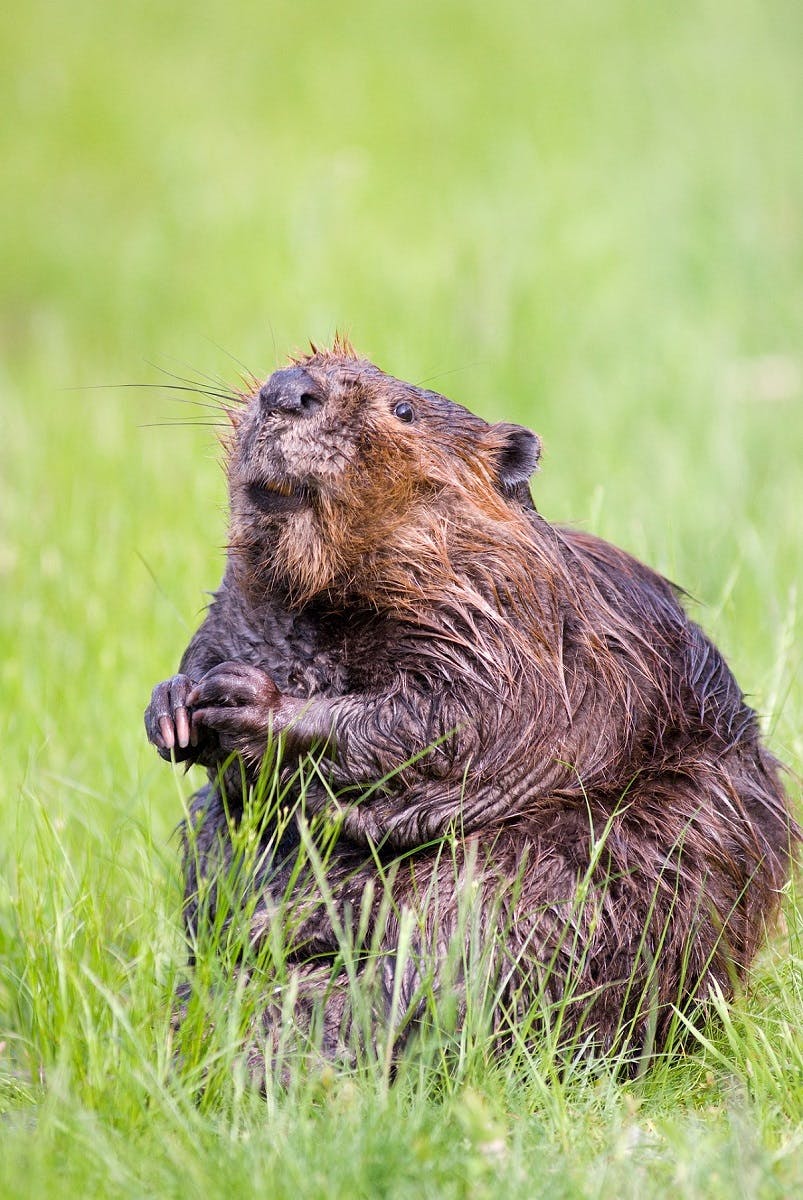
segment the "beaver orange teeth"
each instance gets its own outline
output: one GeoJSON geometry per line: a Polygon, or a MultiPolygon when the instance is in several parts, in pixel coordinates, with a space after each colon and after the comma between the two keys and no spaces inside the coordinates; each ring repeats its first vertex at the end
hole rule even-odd
{"type": "Polygon", "coordinates": [[[294,490],[290,484],[286,482],[272,479],[266,480],[260,479],[255,481],[249,486],[252,488],[258,488],[265,493],[274,493],[284,497],[288,497],[292,495],[294,490]]]}
{"type": "Polygon", "coordinates": [[[264,485],[265,490],[275,492],[282,496],[287,497],[291,496],[293,494],[293,490],[290,485],[282,482],[272,482],[269,484],[264,485]]]}
{"type": "Polygon", "coordinates": [[[274,494],[286,498],[288,498],[296,494],[297,490],[289,482],[275,479],[256,479],[249,486],[249,490],[259,489],[263,494],[274,494]]]}
{"type": "Polygon", "coordinates": [[[286,482],[268,481],[270,482],[255,482],[248,485],[246,490],[249,501],[256,508],[263,512],[270,514],[280,514],[294,512],[303,507],[309,498],[309,493],[303,486],[294,487],[286,482]]]}

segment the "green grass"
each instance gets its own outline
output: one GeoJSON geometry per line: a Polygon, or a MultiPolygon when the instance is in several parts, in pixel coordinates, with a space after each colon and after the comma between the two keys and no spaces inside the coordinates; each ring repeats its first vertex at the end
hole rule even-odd
{"type": "Polygon", "coordinates": [[[448,1073],[412,1061],[392,1088],[380,1069],[304,1078],[260,1100],[231,1071],[203,1095],[169,1066],[169,992],[183,965],[175,826],[194,778],[174,777],[146,745],[140,719],[152,685],[172,670],[221,571],[225,494],[211,430],[151,425],[195,415],[158,390],[96,389],[96,385],[162,380],[155,366],[236,379],[236,358],[263,374],[309,337],[324,342],[338,327],[394,374],[433,384],[487,416],[525,421],[544,435],[546,451],[535,499],[548,518],[580,523],[622,544],[683,584],[762,715],[773,749],[797,772],[803,767],[799,580],[803,441],[803,158],[799,151],[801,8],[794,0],[694,0],[683,6],[607,3],[234,4],[30,4],[0,14],[0,153],[5,171],[0,228],[0,745],[0,1196],[101,1195],[791,1196],[803,1190],[803,916],[790,894],[785,928],[760,959],[747,989],[698,1049],[628,1085],[597,1069],[556,1078],[546,1055],[517,1073],[475,1050],[448,1073]]]}

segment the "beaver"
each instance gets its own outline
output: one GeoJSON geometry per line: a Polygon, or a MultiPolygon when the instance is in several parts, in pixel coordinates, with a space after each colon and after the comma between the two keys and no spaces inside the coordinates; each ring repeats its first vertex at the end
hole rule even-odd
{"type": "MultiPolygon", "coordinates": [[[[535,1007],[540,1016],[526,1025],[532,1037],[558,1012],[565,1042],[643,1058],[665,1046],[677,1007],[702,1006],[713,993],[733,995],[775,914],[800,833],[787,806],[778,763],[762,744],[758,723],[718,650],[683,610],[679,589],[628,554],[589,533],[552,526],[535,510],[529,486],[540,457],[540,438],[520,425],[485,421],[446,397],[389,376],[338,337],[333,346],[300,355],[227,407],[232,432],[224,440],[230,501],[230,537],[224,578],[174,677],[156,686],[144,718],[148,736],[163,758],[205,765],[210,783],[195,796],[185,830],[185,920],[190,943],[216,921],[214,878],[235,859],[232,840],[261,772],[276,761],[284,785],[282,809],[260,828],[260,846],[238,894],[249,899],[248,936],[255,947],[268,941],[279,906],[303,891],[297,860],[304,822],[335,821],[336,835],[325,863],[326,904],[308,904],[316,879],[298,902],[289,960],[298,968],[292,1020],[308,1028],[313,1000],[322,1007],[322,1053],[342,1053],[350,1003],[341,947],[344,930],[365,922],[381,964],[373,1021],[403,1027],[392,1006],[407,1003],[416,1026],[425,959],[437,985],[450,937],[467,937],[458,912],[467,902],[482,942],[493,943],[493,1022],[510,1024],[535,1007]],[[404,911],[413,913],[412,954],[398,952],[404,911]]],[[[261,1017],[262,1049],[278,1036],[276,1004],[266,1002],[261,1017]]]]}

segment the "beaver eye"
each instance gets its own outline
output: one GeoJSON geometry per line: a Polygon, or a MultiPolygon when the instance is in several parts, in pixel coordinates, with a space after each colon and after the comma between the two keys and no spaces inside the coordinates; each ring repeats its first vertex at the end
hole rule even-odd
{"type": "Polygon", "coordinates": [[[406,401],[401,401],[395,405],[393,412],[395,416],[400,420],[406,423],[412,422],[414,418],[414,411],[412,405],[406,401]]]}

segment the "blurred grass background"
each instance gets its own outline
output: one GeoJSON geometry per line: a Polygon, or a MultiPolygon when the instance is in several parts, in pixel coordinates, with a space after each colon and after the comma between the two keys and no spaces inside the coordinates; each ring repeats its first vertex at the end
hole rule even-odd
{"type": "MultiPolygon", "coordinates": [[[[697,616],[722,645],[787,763],[803,765],[799,596],[803,439],[803,71],[803,8],[794,0],[696,0],[668,7],[623,0],[544,2],[315,3],[30,2],[0,13],[0,347],[0,737],[4,752],[0,805],[0,927],[13,962],[15,904],[22,888],[42,886],[37,820],[55,821],[67,871],[104,897],[106,936],[125,953],[158,933],[141,916],[153,894],[177,915],[170,832],[180,813],[170,776],[145,744],[140,717],[153,683],[171,672],[221,571],[225,496],[212,430],[155,425],[194,415],[164,392],[97,385],[164,382],[158,368],[237,381],[238,361],[265,375],[308,338],[324,343],[338,328],[391,373],[436,387],[489,417],[525,421],[544,435],[546,451],[535,499],[548,518],[582,524],[622,544],[680,582],[702,603],[697,616]]],[[[0,985],[0,1028],[14,1031],[12,969],[0,985]]],[[[166,955],[179,945],[159,926],[166,955]]]]}

